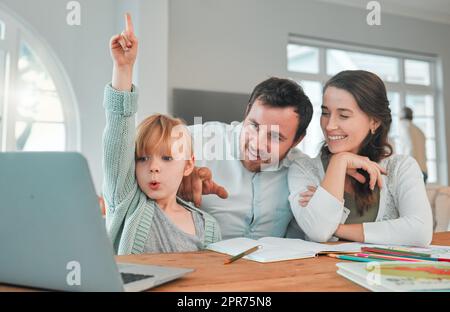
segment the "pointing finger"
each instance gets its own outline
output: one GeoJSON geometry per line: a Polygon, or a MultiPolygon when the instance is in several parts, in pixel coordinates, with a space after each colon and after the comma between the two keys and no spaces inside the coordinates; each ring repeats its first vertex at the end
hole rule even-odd
{"type": "Polygon", "coordinates": [[[225,188],[219,185],[217,185],[214,181],[213,184],[213,193],[220,197],[220,198],[225,199],[228,197],[228,193],[225,188]]]}
{"type": "Polygon", "coordinates": [[[132,22],[131,15],[128,13],[125,14],[126,31],[128,33],[134,34],[134,27],[132,22]]]}

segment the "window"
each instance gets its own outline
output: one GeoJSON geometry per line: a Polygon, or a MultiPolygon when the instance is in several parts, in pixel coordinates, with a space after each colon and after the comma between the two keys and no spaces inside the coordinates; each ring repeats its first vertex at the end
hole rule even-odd
{"type": "Polygon", "coordinates": [[[436,160],[436,139],[435,130],[433,96],[431,95],[426,95],[418,93],[406,93],[406,105],[414,111],[414,117],[413,121],[416,126],[422,130],[426,138],[426,150],[427,166],[429,174],[429,181],[436,181],[436,173],[437,169],[436,160]]]}
{"type": "Polygon", "coordinates": [[[288,69],[289,71],[309,73],[319,73],[319,49],[312,47],[301,46],[293,44],[288,44],[288,69]]]}
{"type": "Polygon", "coordinates": [[[50,50],[46,48],[44,42],[35,34],[25,27],[23,23],[0,10],[0,151],[54,151],[79,150],[76,105],[70,83],[62,68],[50,50]]]}
{"type": "Polygon", "coordinates": [[[446,165],[446,160],[439,159],[440,152],[439,148],[446,149],[445,145],[440,147],[436,143],[439,124],[435,114],[437,89],[434,76],[436,63],[435,57],[368,48],[307,38],[302,38],[292,36],[287,47],[287,75],[302,85],[306,93],[311,99],[314,109],[313,118],[305,139],[298,145],[301,150],[312,157],[317,155],[324,140],[319,122],[322,97],[322,88],[325,82],[334,75],[343,70],[350,70],[361,69],[376,73],[385,83],[388,93],[393,120],[389,136],[395,148],[395,143],[398,138],[401,109],[406,105],[414,111],[414,123],[424,132],[426,139],[428,175],[428,182],[438,182],[445,183],[446,179],[445,168],[439,169],[439,163],[446,165]]]}
{"type": "Polygon", "coordinates": [[[430,63],[428,62],[413,60],[405,59],[405,79],[406,83],[411,84],[424,85],[429,86],[431,82],[430,63]]]}
{"type": "Polygon", "coordinates": [[[313,114],[312,119],[308,128],[306,137],[303,139],[299,145],[300,149],[307,154],[312,156],[317,155],[324,141],[324,137],[320,126],[320,122],[322,99],[322,87],[321,82],[304,80],[300,82],[305,92],[308,96],[313,106],[313,114]]]}
{"type": "Polygon", "coordinates": [[[344,70],[355,70],[357,69],[369,71],[377,74],[383,81],[395,82],[399,82],[398,64],[398,60],[397,58],[365,53],[352,52],[343,50],[331,49],[327,49],[326,53],[327,57],[327,74],[332,76],[344,70]]]}
{"type": "Polygon", "coordinates": [[[32,150],[47,150],[64,151],[66,146],[65,141],[65,128],[64,119],[61,102],[53,82],[49,74],[40,61],[25,42],[22,42],[20,46],[18,65],[18,75],[17,84],[15,133],[16,149],[19,151],[23,150],[27,151],[32,150]]]}

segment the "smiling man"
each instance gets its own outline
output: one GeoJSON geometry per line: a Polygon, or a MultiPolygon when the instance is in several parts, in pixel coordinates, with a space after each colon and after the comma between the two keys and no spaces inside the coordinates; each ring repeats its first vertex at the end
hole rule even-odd
{"type": "Polygon", "coordinates": [[[301,152],[294,148],[304,137],[313,113],[312,104],[299,85],[291,80],[272,77],[258,84],[251,95],[246,111],[244,121],[227,124],[219,122],[210,122],[189,127],[193,136],[196,162],[196,169],[193,175],[185,179],[179,193],[184,199],[192,200],[205,211],[213,215],[220,224],[223,238],[242,237],[260,238],[266,236],[284,237],[289,224],[293,218],[288,199],[287,171],[293,160],[300,156],[301,152]]]}

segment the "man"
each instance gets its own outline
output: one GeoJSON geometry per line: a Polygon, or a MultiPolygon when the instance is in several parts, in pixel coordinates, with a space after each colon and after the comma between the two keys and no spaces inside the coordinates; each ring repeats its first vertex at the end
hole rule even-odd
{"type": "Polygon", "coordinates": [[[396,153],[399,154],[409,155],[413,157],[418,163],[422,171],[424,177],[424,181],[426,184],[428,178],[426,158],[426,138],[423,132],[416,126],[412,123],[413,117],[413,113],[412,109],[408,107],[404,107],[401,113],[400,121],[399,126],[399,136],[396,145],[396,153]]]}
{"type": "MultiPolygon", "coordinates": [[[[293,219],[288,199],[287,171],[294,158],[298,157],[301,152],[294,148],[304,137],[313,113],[313,108],[309,99],[297,83],[287,79],[269,78],[255,87],[248,104],[243,122],[234,122],[230,124],[210,122],[189,127],[194,141],[194,148],[197,167],[192,175],[184,180],[179,192],[180,196],[191,201],[215,217],[221,225],[222,238],[243,237],[258,238],[266,236],[284,237],[288,226],[293,219]]],[[[292,227],[296,225],[294,220],[292,227]]]]}

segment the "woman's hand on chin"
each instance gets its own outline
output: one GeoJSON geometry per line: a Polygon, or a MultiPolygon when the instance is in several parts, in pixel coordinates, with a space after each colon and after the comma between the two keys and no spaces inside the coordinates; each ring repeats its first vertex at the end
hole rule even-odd
{"type": "Polygon", "coordinates": [[[386,174],[386,170],[377,163],[372,161],[367,157],[358,155],[350,152],[343,152],[332,155],[330,162],[337,162],[341,165],[346,167],[346,174],[354,178],[361,183],[366,183],[366,178],[356,170],[361,169],[365,171],[369,174],[369,185],[372,191],[374,189],[376,184],[381,190],[382,186],[382,174],[386,174]]]}

